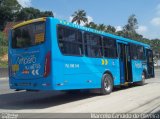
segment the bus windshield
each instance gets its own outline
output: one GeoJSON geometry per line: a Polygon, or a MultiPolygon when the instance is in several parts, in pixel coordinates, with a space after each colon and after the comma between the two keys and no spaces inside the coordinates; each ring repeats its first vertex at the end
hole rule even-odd
{"type": "Polygon", "coordinates": [[[13,29],[12,34],[12,48],[26,48],[40,44],[44,42],[45,36],[45,22],[36,22],[34,23],[28,24],[24,26],[13,29]]]}

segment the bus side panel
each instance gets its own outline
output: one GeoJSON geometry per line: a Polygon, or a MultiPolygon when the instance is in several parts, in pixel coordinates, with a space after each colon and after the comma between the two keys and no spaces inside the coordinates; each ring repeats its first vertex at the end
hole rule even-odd
{"type": "Polygon", "coordinates": [[[79,57],[65,56],[61,56],[61,57],[54,59],[55,64],[54,68],[55,67],[59,68],[54,73],[58,75],[55,75],[54,85],[56,90],[75,89],[82,89],[97,88],[101,88],[101,83],[102,77],[105,71],[110,71],[113,76],[115,85],[119,85],[120,84],[119,71],[118,66],[119,68],[119,64],[118,60],[114,60],[112,59],[108,60],[108,64],[106,65],[102,65],[101,60],[101,58],[93,58],[79,57]]]}
{"type": "Polygon", "coordinates": [[[132,60],[132,72],[133,82],[141,81],[142,79],[142,73],[144,69],[142,63],[142,61],[138,60],[132,60]]]}

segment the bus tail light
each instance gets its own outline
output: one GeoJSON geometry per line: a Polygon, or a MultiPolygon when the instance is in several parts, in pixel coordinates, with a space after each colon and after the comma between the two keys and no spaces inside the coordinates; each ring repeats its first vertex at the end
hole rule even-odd
{"type": "Polygon", "coordinates": [[[47,77],[48,76],[50,72],[51,58],[51,52],[48,52],[45,58],[45,66],[44,73],[44,77],[47,77]]]}

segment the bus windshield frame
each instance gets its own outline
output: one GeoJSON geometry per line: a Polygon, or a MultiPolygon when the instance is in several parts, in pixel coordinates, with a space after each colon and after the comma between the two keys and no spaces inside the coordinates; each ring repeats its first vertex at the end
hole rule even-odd
{"type": "Polygon", "coordinates": [[[20,49],[27,48],[42,44],[45,42],[46,26],[46,22],[44,21],[37,21],[39,22],[35,22],[21,26],[14,29],[12,29],[12,33],[11,46],[13,49],[20,49]]]}

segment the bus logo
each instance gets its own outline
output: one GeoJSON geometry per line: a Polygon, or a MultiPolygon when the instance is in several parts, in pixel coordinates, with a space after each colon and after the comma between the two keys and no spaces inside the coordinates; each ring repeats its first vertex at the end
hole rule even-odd
{"type": "Polygon", "coordinates": [[[22,64],[26,65],[27,64],[36,63],[36,57],[33,55],[29,56],[31,57],[24,57],[20,58],[20,57],[17,58],[17,62],[18,64],[22,64]]]}

